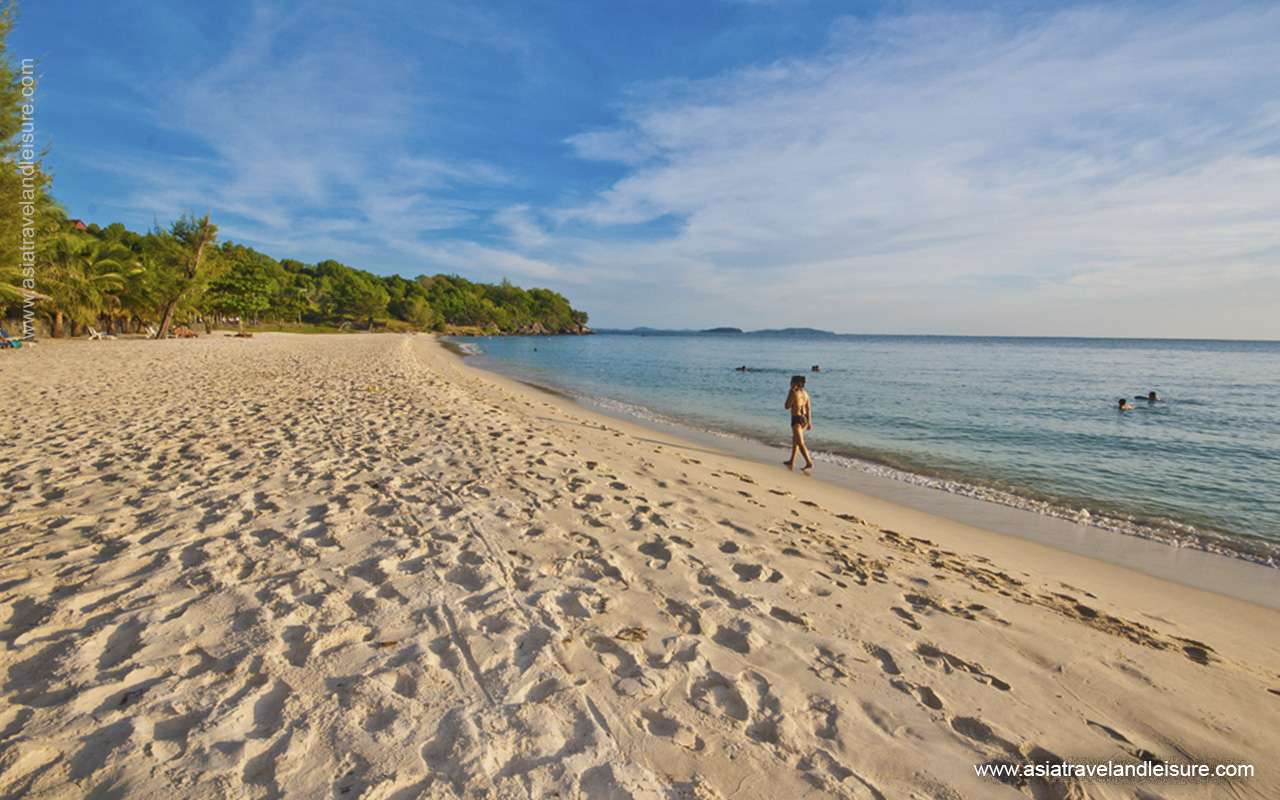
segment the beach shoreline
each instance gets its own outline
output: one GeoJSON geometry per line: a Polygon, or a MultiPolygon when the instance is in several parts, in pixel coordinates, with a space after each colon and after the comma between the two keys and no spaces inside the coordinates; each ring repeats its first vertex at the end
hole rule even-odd
{"type": "Polygon", "coordinates": [[[1151,347],[1127,340],[1050,344],[1038,340],[949,337],[889,337],[768,339],[752,349],[714,336],[657,338],[605,335],[589,341],[560,341],[457,339],[460,348],[478,351],[476,363],[515,377],[560,388],[601,410],[775,446],[788,439],[771,398],[792,373],[809,371],[809,361],[822,361],[822,373],[811,376],[819,412],[815,456],[835,465],[1189,549],[1218,553],[1274,567],[1280,566],[1280,518],[1272,501],[1277,487],[1263,454],[1276,448],[1274,413],[1256,400],[1273,393],[1266,376],[1280,349],[1250,342],[1211,364],[1205,363],[1220,345],[1151,347]],[[1118,415],[1109,394],[1138,374],[1165,390],[1164,400],[1118,415]],[[1253,387],[1244,402],[1232,398],[1228,387],[1253,387]],[[745,371],[727,367],[744,362],[757,365],[745,371]]]}
{"type": "MultiPolygon", "coordinates": [[[[862,470],[824,457],[820,444],[811,444],[820,464],[811,477],[871,497],[995,533],[1017,537],[1191,587],[1229,596],[1272,609],[1280,609],[1280,568],[1249,557],[1241,551],[1209,549],[1169,538],[1101,525],[1096,519],[1082,524],[1063,514],[1042,512],[984,497],[950,491],[928,483],[905,480],[898,476],[862,470]]],[[[686,439],[699,445],[774,468],[786,449],[751,437],[681,425],[653,414],[629,413],[623,404],[593,402],[592,398],[509,374],[464,344],[440,339],[449,351],[469,366],[537,390],[550,393],[594,413],[686,439]]]]}
{"type": "Polygon", "coordinates": [[[527,797],[1134,797],[1275,797],[1280,781],[1268,759],[1280,744],[1280,612],[899,505],[595,411],[465,363],[430,336],[261,334],[250,339],[58,342],[0,361],[14,406],[4,425],[0,547],[0,792],[46,799],[70,795],[191,796],[527,797]],[[1025,780],[1008,784],[975,776],[974,765],[1004,761],[1137,761],[1150,755],[1164,761],[1256,764],[1254,778],[1186,783],[1025,780]]]}

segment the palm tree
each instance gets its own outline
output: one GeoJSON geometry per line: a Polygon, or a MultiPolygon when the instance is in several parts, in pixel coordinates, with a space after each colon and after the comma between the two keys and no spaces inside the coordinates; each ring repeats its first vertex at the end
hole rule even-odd
{"type": "Polygon", "coordinates": [[[142,322],[154,319],[153,314],[158,304],[155,297],[156,292],[153,285],[156,272],[156,263],[154,255],[146,252],[139,254],[131,250],[133,267],[125,276],[125,286],[116,296],[124,323],[134,326],[134,331],[139,330],[142,322]]]}
{"type": "Polygon", "coordinates": [[[52,336],[61,337],[64,320],[79,325],[92,324],[105,311],[114,307],[118,301],[115,295],[124,288],[127,274],[139,269],[133,253],[119,243],[102,241],[75,232],[64,232],[53,237],[44,248],[43,269],[40,273],[50,298],[47,302],[52,319],[52,336]]]}
{"type": "Polygon", "coordinates": [[[0,310],[10,305],[16,305],[21,303],[25,296],[22,286],[22,275],[20,269],[13,265],[0,265],[0,310]]]}

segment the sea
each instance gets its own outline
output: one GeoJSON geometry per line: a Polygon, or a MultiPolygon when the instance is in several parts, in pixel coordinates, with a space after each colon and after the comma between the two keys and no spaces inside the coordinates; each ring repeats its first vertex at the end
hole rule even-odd
{"type": "Polygon", "coordinates": [[[587,336],[531,337],[459,337],[454,340],[479,366],[569,395],[611,413],[784,447],[789,441],[789,414],[783,407],[791,375],[805,374],[813,405],[813,429],[807,437],[820,468],[857,470],[1132,535],[1280,567],[1280,342],[1138,339],[842,335],[811,331],[741,333],[606,331],[587,336]],[[1133,410],[1118,411],[1118,398],[1127,398],[1133,410]],[[1159,402],[1147,403],[1148,391],[1158,392],[1159,402]]]}

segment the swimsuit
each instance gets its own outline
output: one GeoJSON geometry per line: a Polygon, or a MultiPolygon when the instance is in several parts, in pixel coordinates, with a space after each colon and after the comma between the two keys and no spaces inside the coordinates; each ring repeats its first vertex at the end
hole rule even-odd
{"type": "Polygon", "coordinates": [[[791,424],[793,427],[797,425],[801,425],[802,426],[806,424],[806,419],[802,416],[793,414],[791,417],[791,424]]]}

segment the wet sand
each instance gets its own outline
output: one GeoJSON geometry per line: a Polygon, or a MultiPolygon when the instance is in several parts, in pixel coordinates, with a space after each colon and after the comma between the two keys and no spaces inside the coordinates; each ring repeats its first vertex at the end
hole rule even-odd
{"type": "MultiPolygon", "coordinates": [[[[1280,570],[1233,556],[1169,544],[941,490],[837,465],[821,462],[811,476],[861,495],[854,501],[866,509],[883,503],[889,512],[912,510],[986,531],[1014,536],[1188,586],[1280,610],[1280,570]]],[[[586,404],[592,410],[611,418],[634,422],[712,452],[725,453],[773,467],[788,450],[739,437],[722,435],[651,420],[637,420],[608,409],[586,404]]],[[[821,447],[821,434],[809,436],[812,446],[821,447]]],[[[931,524],[923,519],[915,524],[931,524]]]]}

